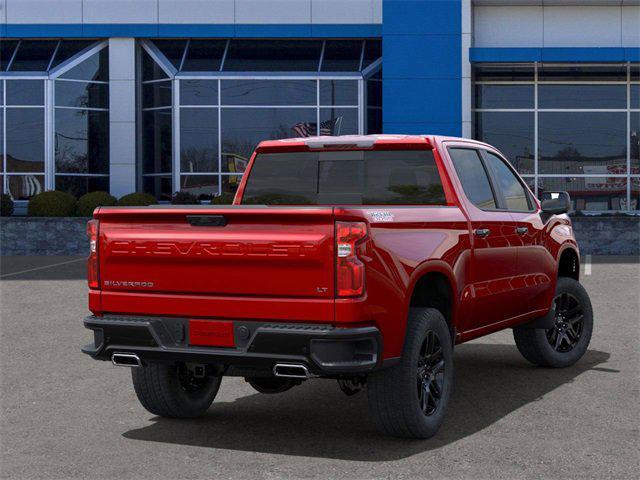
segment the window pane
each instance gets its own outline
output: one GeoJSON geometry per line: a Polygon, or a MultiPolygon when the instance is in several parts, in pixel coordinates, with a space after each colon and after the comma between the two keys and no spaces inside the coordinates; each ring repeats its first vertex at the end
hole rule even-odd
{"type": "Polygon", "coordinates": [[[14,200],[27,200],[31,197],[44,191],[44,175],[11,175],[7,176],[8,192],[14,200]]]}
{"type": "Polygon", "coordinates": [[[181,175],[180,182],[180,191],[190,193],[196,196],[199,200],[210,199],[213,195],[217,195],[219,190],[218,181],[218,175],[181,175]]]}
{"type": "Polygon", "coordinates": [[[313,80],[222,80],[221,85],[221,101],[223,105],[306,105],[317,105],[317,83],[313,80]]]}
{"type": "Polygon", "coordinates": [[[380,70],[370,78],[366,80],[365,86],[366,90],[366,101],[367,105],[366,116],[366,133],[371,134],[382,133],[382,71],[380,70]]]}
{"type": "Polygon", "coordinates": [[[182,173],[191,172],[218,172],[218,108],[180,108],[180,139],[181,169],[182,173]]]}
{"type": "Polygon", "coordinates": [[[633,64],[633,62],[630,66],[630,70],[631,80],[634,81],[639,81],[640,79],[640,64],[633,64]]]}
{"type": "Polygon", "coordinates": [[[164,71],[143,48],[141,50],[142,78],[143,81],[150,80],[154,80],[159,79],[168,78],[168,76],[164,71]]]}
{"type": "Polygon", "coordinates": [[[259,142],[265,140],[316,135],[316,109],[298,108],[294,109],[278,108],[244,108],[240,109],[222,108],[222,151],[226,154],[236,155],[244,160],[248,159],[259,142]]]}
{"type": "Polygon", "coordinates": [[[346,151],[342,152],[314,152],[262,154],[257,157],[249,178],[242,203],[257,204],[387,204],[445,204],[444,192],[432,151],[346,151]]]}
{"type": "Polygon", "coordinates": [[[534,112],[484,112],[475,114],[475,138],[490,144],[500,150],[520,174],[534,174],[534,112]]]}
{"type": "Polygon", "coordinates": [[[44,108],[28,108],[24,109],[6,108],[6,134],[7,172],[44,172],[44,108]]]}
{"type": "Polygon", "coordinates": [[[12,71],[46,71],[48,67],[58,41],[56,40],[23,40],[20,44],[10,69],[12,71]]]}
{"type": "Polygon", "coordinates": [[[493,194],[487,175],[476,150],[468,149],[450,148],[449,153],[467,198],[474,204],[482,209],[493,209],[497,208],[493,194]]]}
{"type": "Polygon", "coordinates": [[[171,109],[163,110],[146,111],[142,113],[143,143],[143,173],[170,173],[172,170],[172,119],[171,109]]]}
{"type": "Polygon", "coordinates": [[[515,64],[511,65],[507,64],[481,64],[474,69],[475,81],[534,81],[534,64],[515,64]]]}
{"type": "Polygon", "coordinates": [[[222,40],[218,41],[206,40],[191,40],[182,70],[183,71],[220,71],[221,61],[225,49],[226,41],[222,40]]]}
{"type": "Polygon", "coordinates": [[[557,84],[541,84],[539,87],[539,108],[547,108],[560,109],[564,108],[605,109],[626,109],[627,101],[626,85],[620,84],[596,85],[566,84],[561,85],[557,84]]]}
{"type": "Polygon", "coordinates": [[[522,179],[531,191],[532,192],[535,194],[536,190],[536,186],[535,177],[523,177],[522,179]]]}
{"type": "Polygon", "coordinates": [[[221,171],[227,173],[244,173],[246,169],[248,162],[248,158],[232,152],[225,152],[223,149],[222,156],[221,171]]]}
{"type": "Polygon", "coordinates": [[[0,78],[0,106],[4,105],[4,83],[0,78]]]}
{"type": "Polygon", "coordinates": [[[569,65],[547,64],[540,65],[538,80],[543,81],[598,81],[602,80],[621,81],[626,81],[626,65],[622,64],[609,64],[593,66],[591,65],[569,65]]]}
{"type": "Polygon", "coordinates": [[[180,105],[218,105],[218,80],[180,80],[180,105]]]}
{"type": "Polygon", "coordinates": [[[164,107],[172,106],[172,87],[173,83],[171,81],[156,82],[144,84],[142,86],[143,108],[164,107]]]}
{"type": "Polygon", "coordinates": [[[584,211],[620,210],[626,208],[627,178],[587,177],[566,177],[544,178],[539,178],[538,185],[539,196],[546,191],[567,191],[570,195],[574,210],[584,211]]]}
{"type": "MultiPolygon", "coordinates": [[[[0,109],[0,173],[4,172],[4,116],[3,111],[4,110],[0,109]]],[[[2,182],[2,178],[0,178],[0,185],[2,182]]],[[[0,80],[0,84],[2,83],[0,80]]]]}
{"type": "Polygon", "coordinates": [[[311,204],[317,202],[318,174],[318,154],[313,152],[302,152],[295,155],[295,161],[293,161],[292,154],[261,154],[254,163],[250,177],[245,188],[242,204],[277,204],[288,203],[311,204]]]}
{"type": "Polygon", "coordinates": [[[631,199],[630,210],[640,210],[640,177],[631,177],[631,199]]]}
{"type": "Polygon", "coordinates": [[[341,105],[358,106],[358,81],[354,80],[320,80],[320,104],[329,106],[336,105],[341,105]]]}
{"type": "Polygon", "coordinates": [[[6,71],[7,68],[18,42],[17,40],[7,40],[3,39],[0,43],[0,71],[6,71]]]}
{"type": "MultiPolygon", "coordinates": [[[[432,151],[374,151],[364,153],[364,190],[362,197],[362,204],[399,204],[444,205],[446,201],[441,181],[432,151]]],[[[321,192],[324,179],[328,181],[327,186],[336,185],[344,178],[349,176],[344,174],[340,166],[341,162],[328,162],[324,160],[324,155],[320,153],[321,175],[321,192]],[[334,170],[333,177],[323,178],[323,174],[334,170]]]]}
{"type": "Polygon", "coordinates": [[[319,135],[345,135],[358,134],[358,108],[322,108],[320,111],[320,128],[319,135]]]}
{"type": "Polygon", "coordinates": [[[108,112],[56,108],[55,113],[55,135],[54,140],[56,172],[75,173],[97,173],[105,174],[109,173],[109,117],[108,112]]]}
{"type": "Polygon", "coordinates": [[[362,68],[363,70],[376,60],[382,57],[382,42],[379,40],[367,40],[365,44],[365,49],[363,63],[362,68]]]}
{"type": "Polygon", "coordinates": [[[83,108],[109,108],[108,84],[87,83],[72,81],[65,81],[59,80],[55,82],[55,102],[56,106],[65,106],[83,108]]]}
{"type": "Polygon", "coordinates": [[[583,113],[539,113],[539,172],[556,174],[585,173],[626,173],[626,113],[585,112],[583,113]]]}
{"type": "Polygon", "coordinates": [[[52,64],[52,69],[59,65],[63,62],[69,59],[83,50],[89,46],[94,42],[90,40],[63,40],[60,45],[55,55],[54,60],[52,64]]]}
{"type": "Polygon", "coordinates": [[[222,185],[221,194],[227,193],[228,194],[235,194],[239,185],[241,181],[242,177],[241,175],[226,175],[221,177],[222,185]]]}
{"type": "MultiPolygon", "coordinates": [[[[632,109],[640,109],[640,84],[630,84],[630,105],[632,109]]],[[[635,112],[635,115],[640,115],[640,112],[635,112]]]]}
{"type": "Polygon", "coordinates": [[[96,191],[109,191],[109,177],[70,176],[62,175],[56,175],[55,182],[55,189],[58,190],[67,192],[78,198],[84,194],[96,191]]]}
{"type": "Polygon", "coordinates": [[[6,99],[7,105],[44,105],[44,82],[40,80],[6,80],[6,99]]]}
{"type": "Polygon", "coordinates": [[[483,84],[476,84],[475,89],[475,96],[476,108],[490,109],[495,108],[501,109],[514,108],[534,108],[534,85],[505,85],[483,84]]]}
{"type": "Polygon", "coordinates": [[[187,42],[186,40],[182,40],[178,39],[176,40],[170,39],[172,40],[155,40],[153,42],[164,55],[173,65],[176,69],[180,69],[180,65],[187,42]]]}
{"type": "Polygon", "coordinates": [[[321,70],[325,72],[342,72],[359,71],[363,45],[363,40],[355,40],[347,41],[341,40],[333,41],[327,39],[324,54],[321,70]]]}
{"type": "Polygon", "coordinates": [[[515,211],[529,211],[528,197],[522,185],[513,173],[501,159],[489,152],[485,152],[485,156],[488,166],[492,171],[506,202],[507,209],[515,211]]]}
{"type": "Polygon", "coordinates": [[[108,48],[104,48],[88,58],[62,75],[61,78],[95,81],[109,81],[108,58],[108,48]]]}
{"type": "Polygon", "coordinates": [[[173,192],[172,185],[172,179],[170,175],[166,176],[143,176],[143,190],[145,193],[149,193],[155,196],[159,200],[170,200],[173,192]]]}
{"type": "Polygon", "coordinates": [[[317,71],[322,47],[322,41],[316,40],[298,40],[292,41],[270,40],[237,40],[230,43],[224,67],[224,71],[286,71],[290,72],[303,71],[317,71]]]}
{"type": "Polygon", "coordinates": [[[630,117],[630,151],[632,171],[633,174],[640,174],[640,112],[631,112],[630,117]]]}

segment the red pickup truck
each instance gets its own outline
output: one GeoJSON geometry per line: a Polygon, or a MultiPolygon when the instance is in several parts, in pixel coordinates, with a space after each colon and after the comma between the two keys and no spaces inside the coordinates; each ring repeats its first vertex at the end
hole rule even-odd
{"type": "Polygon", "coordinates": [[[544,367],[565,367],[579,360],[589,345],[593,324],[591,302],[579,280],[579,253],[568,215],[569,197],[562,191],[540,203],[499,151],[486,144],[465,139],[430,136],[380,135],[306,138],[263,142],[256,148],[231,206],[100,207],[88,225],[91,246],[88,267],[90,315],[83,322],[94,334],[94,342],[82,349],[93,358],[132,368],[133,386],[142,405],[156,415],[182,418],[200,416],[211,406],[223,376],[242,376],[259,392],[277,394],[313,377],[336,379],[348,395],[365,386],[372,418],[382,431],[395,436],[426,438],[436,434],[452,392],[454,345],[512,327],[517,347],[527,360],[544,367]]]}

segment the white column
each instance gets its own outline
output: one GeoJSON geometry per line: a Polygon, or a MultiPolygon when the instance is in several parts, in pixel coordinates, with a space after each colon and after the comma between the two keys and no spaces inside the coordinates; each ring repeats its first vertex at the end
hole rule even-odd
{"type": "Polygon", "coordinates": [[[462,49],[462,77],[461,81],[462,95],[462,136],[466,138],[471,138],[472,134],[472,124],[471,111],[473,99],[473,95],[471,81],[471,65],[469,59],[469,49],[472,45],[472,4],[471,0],[462,0],[461,4],[462,12],[462,37],[461,41],[462,49]]]}
{"type": "Polygon", "coordinates": [[[136,191],[136,120],[135,57],[135,38],[109,38],[109,77],[110,139],[110,194],[119,197],[136,191]]]}

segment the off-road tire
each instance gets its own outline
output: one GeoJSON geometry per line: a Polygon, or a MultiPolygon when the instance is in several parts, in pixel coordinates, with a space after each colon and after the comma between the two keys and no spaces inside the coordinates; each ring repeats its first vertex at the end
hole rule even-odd
{"type": "Polygon", "coordinates": [[[133,385],[137,396],[143,407],[151,413],[162,417],[179,418],[194,418],[203,415],[212,403],[218,391],[222,376],[210,376],[200,379],[193,379],[191,384],[185,385],[184,371],[186,367],[175,364],[161,364],[151,363],[143,366],[131,369],[133,385]]]}
{"type": "MultiPolygon", "coordinates": [[[[565,351],[559,351],[554,348],[549,337],[551,330],[518,327],[513,329],[516,346],[525,359],[536,365],[545,367],[560,368],[571,366],[575,363],[585,354],[591,339],[593,328],[593,315],[592,306],[588,294],[582,285],[574,279],[569,277],[558,277],[554,301],[564,294],[568,294],[579,302],[582,312],[582,323],[579,337],[576,343],[570,350],[565,343],[565,351]]],[[[556,317],[556,324],[560,321],[556,317]]]]}
{"type": "Polygon", "coordinates": [[[367,394],[370,413],[378,429],[390,436],[414,438],[430,438],[437,432],[443,420],[446,408],[451,395],[453,379],[453,347],[449,328],[443,316],[438,310],[430,308],[412,308],[409,315],[404,345],[399,365],[384,369],[369,375],[367,379],[367,394]],[[422,358],[421,353],[429,331],[436,335],[439,340],[444,368],[440,396],[434,411],[426,415],[422,409],[418,384],[419,362],[422,358]]]}

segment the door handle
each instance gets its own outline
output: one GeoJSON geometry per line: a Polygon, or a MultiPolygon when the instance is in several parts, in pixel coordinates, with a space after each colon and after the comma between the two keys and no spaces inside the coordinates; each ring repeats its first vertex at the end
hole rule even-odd
{"type": "Polygon", "coordinates": [[[222,215],[187,215],[187,220],[190,225],[200,227],[222,227],[226,226],[227,222],[226,218],[222,215]]]}
{"type": "Polygon", "coordinates": [[[488,236],[490,234],[490,230],[485,228],[483,229],[476,229],[474,232],[476,236],[481,237],[483,238],[488,236]]]}
{"type": "Polygon", "coordinates": [[[519,235],[524,235],[528,233],[528,227],[518,227],[517,226],[516,231],[519,235]]]}

